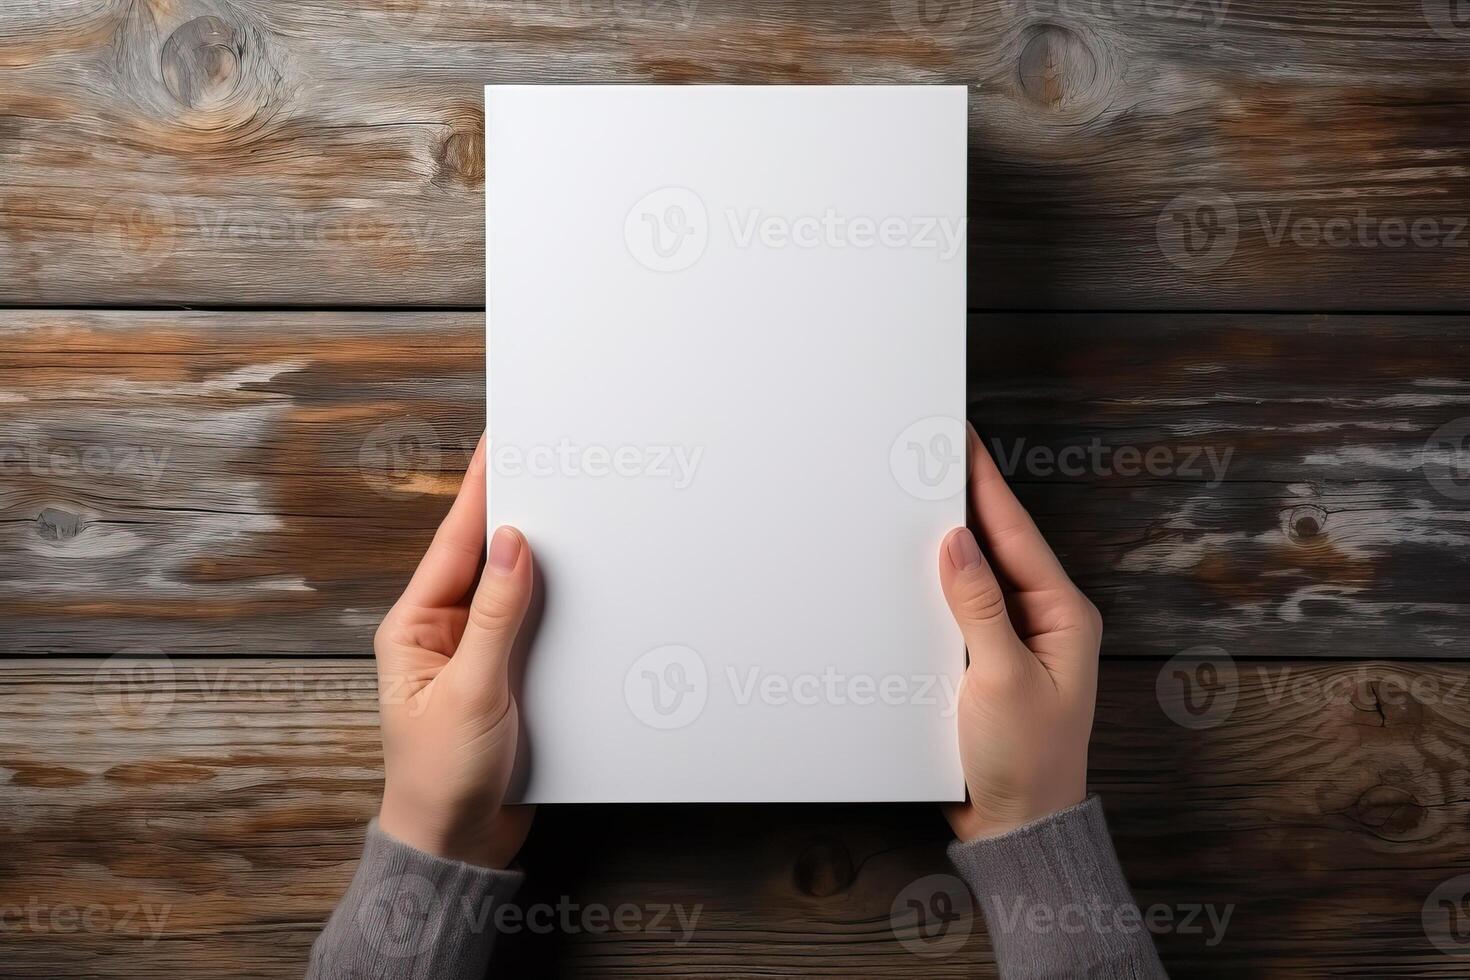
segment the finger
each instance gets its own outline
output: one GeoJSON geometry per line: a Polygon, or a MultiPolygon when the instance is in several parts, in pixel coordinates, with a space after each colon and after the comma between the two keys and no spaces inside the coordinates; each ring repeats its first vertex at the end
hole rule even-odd
{"type": "Polygon", "coordinates": [[[468,467],[455,500],[439,528],[403,594],[404,601],[424,607],[441,607],[460,602],[473,585],[484,554],[486,526],[486,475],[485,440],[482,436],[468,467]]]}
{"type": "Polygon", "coordinates": [[[964,637],[972,668],[1006,667],[1031,655],[1014,631],[1007,612],[1005,595],[991,567],[982,554],[974,536],[968,528],[956,528],[947,535],[942,545],[939,562],[941,584],[947,601],[964,637]]]}
{"type": "Polygon", "coordinates": [[[490,544],[486,565],[471,603],[468,619],[458,648],[450,662],[457,672],[469,671],[475,684],[508,685],[508,665],[516,637],[530,602],[533,583],[532,557],[528,543],[516,528],[503,526],[496,530],[490,544]]]}
{"type": "Polygon", "coordinates": [[[970,478],[972,503],[984,548],[1009,586],[1019,591],[1041,591],[1073,587],[1069,578],[1027,511],[1015,496],[971,425],[967,430],[972,471],[970,478]]]}

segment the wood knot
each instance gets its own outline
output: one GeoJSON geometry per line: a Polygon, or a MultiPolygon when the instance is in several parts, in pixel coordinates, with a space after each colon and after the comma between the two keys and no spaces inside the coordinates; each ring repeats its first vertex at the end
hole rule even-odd
{"type": "Polygon", "coordinates": [[[36,530],[40,537],[46,540],[67,541],[77,536],[84,526],[79,515],[52,508],[45,508],[39,515],[36,521],[36,530]]]}
{"type": "Polygon", "coordinates": [[[1407,791],[1399,787],[1381,784],[1368,789],[1349,805],[1346,812],[1351,819],[1380,837],[1393,838],[1402,838],[1413,833],[1426,819],[1426,808],[1407,791]]]}
{"type": "Polygon", "coordinates": [[[217,16],[200,16],[180,26],[168,37],[163,46],[160,61],[165,86],[171,95],[181,104],[193,109],[208,109],[227,103],[240,83],[243,42],[241,33],[217,16]]]}
{"type": "Polygon", "coordinates": [[[1023,39],[1018,70],[1021,89],[1030,100],[1049,109],[1061,111],[1085,104],[1093,99],[1099,86],[1099,61],[1082,36],[1072,29],[1052,24],[1032,26],[1023,39]]]}
{"type": "Polygon", "coordinates": [[[436,168],[434,183],[441,185],[457,184],[476,189],[483,185],[485,173],[484,134],[482,126],[453,129],[435,148],[434,157],[436,168]]]}
{"type": "Polygon", "coordinates": [[[237,152],[268,131],[274,117],[291,99],[283,45],[274,43],[272,33],[246,7],[223,0],[190,0],[189,4],[127,3],[113,42],[118,85],[132,103],[148,117],[152,142],[160,152],[191,154],[217,147],[237,152]]]}
{"type": "Polygon", "coordinates": [[[1310,542],[1322,535],[1326,529],[1328,515],[1325,509],[1316,505],[1300,505],[1288,508],[1283,513],[1282,524],[1288,539],[1298,542],[1310,542]]]}
{"type": "Polygon", "coordinates": [[[826,897],[846,890],[855,879],[855,870],[850,853],[845,845],[836,839],[825,838],[809,844],[797,859],[795,870],[796,884],[802,893],[816,897],[826,897]]]}

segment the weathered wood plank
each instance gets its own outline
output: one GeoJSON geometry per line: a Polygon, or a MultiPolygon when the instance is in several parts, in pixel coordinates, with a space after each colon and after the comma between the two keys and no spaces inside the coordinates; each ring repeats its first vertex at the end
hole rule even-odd
{"type": "Polygon", "coordinates": [[[1463,124],[1470,35],[1447,0],[1355,0],[1307,11],[1264,0],[970,0],[942,5],[896,0],[791,5],[760,0],[615,0],[569,4],[556,0],[375,0],[365,4],[131,0],[2,0],[0,17],[0,302],[38,304],[482,305],[484,82],[964,83],[971,86],[971,306],[1017,308],[1449,309],[1469,300],[1470,133],[1463,124]]]}
{"type": "MultiPolygon", "coordinates": [[[[0,789],[7,809],[0,867],[6,975],[21,977],[299,976],[306,949],[349,876],[381,783],[370,662],[177,660],[146,666],[117,661],[25,660],[0,663],[0,789]],[[91,930],[73,925],[67,910],[94,910],[91,930]]],[[[1118,659],[1104,666],[1092,760],[1093,785],[1107,803],[1118,846],[1142,905],[1166,907],[1177,919],[1199,904],[1230,917],[1223,930],[1165,932],[1159,942],[1175,976],[1234,976],[1246,962],[1258,976],[1464,976],[1470,949],[1437,950],[1423,931],[1421,909],[1438,884],[1470,870],[1469,666],[1441,663],[1236,662],[1222,667],[1222,707],[1192,717],[1183,709],[1184,690],[1159,663],[1118,659]]],[[[587,905],[637,906],[642,929],[514,935],[508,950],[526,975],[990,975],[988,945],[979,923],[949,956],[918,957],[889,922],[893,900],[917,879],[944,871],[944,824],[931,806],[668,806],[543,808],[526,860],[533,884],[525,901],[587,905]],[[679,926],[654,928],[651,911],[659,902],[701,907],[686,942],[679,926]]]]}
{"type": "MultiPolygon", "coordinates": [[[[106,655],[128,647],[167,645],[169,654],[362,655],[446,507],[483,421],[482,317],[472,314],[261,314],[14,312],[0,317],[0,542],[7,559],[0,568],[0,652],[106,655]]],[[[1459,585],[1470,562],[1470,491],[1463,449],[1470,422],[1470,349],[1464,317],[1313,318],[1259,315],[1007,315],[975,318],[970,334],[971,415],[1078,580],[1108,616],[1108,654],[1169,655],[1199,644],[1220,644],[1238,656],[1464,657],[1467,607],[1459,585]]]]}
{"type": "Polygon", "coordinates": [[[1470,348],[1456,333],[1467,321],[1458,317],[1394,318],[1203,315],[975,317],[970,333],[970,416],[1003,464],[1084,589],[1109,613],[1110,653],[1160,653],[1198,643],[1222,644],[1238,655],[1465,656],[1467,608],[1455,582],[1466,567],[1461,555],[1470,526],[1470,409],[1470,348]]]}

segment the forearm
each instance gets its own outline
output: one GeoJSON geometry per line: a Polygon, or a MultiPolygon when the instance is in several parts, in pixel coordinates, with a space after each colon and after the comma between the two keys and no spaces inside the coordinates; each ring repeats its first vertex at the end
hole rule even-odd
{"type": "Polygon", "coordinates": [[[1099,800],[1094,795],[1078,805],[995,838],[950,844],[950,858],[969,886],[985,916],[1001,975],[1007,980],[1081,977],[1123,980],[1156,980],[1167,977],[1116,858],[1099,800]]]}
{"type": "Polygon", "coordinates": [[[374,978],[401,980],[480,980],[485,976],[501,907],[511,901],[523,878],[519,872],[483,868],[426,854],[381,832],[375,822],[369,825],[362,858],[346,893],[312,948],[307,980],[368,980],[374,978]]]}

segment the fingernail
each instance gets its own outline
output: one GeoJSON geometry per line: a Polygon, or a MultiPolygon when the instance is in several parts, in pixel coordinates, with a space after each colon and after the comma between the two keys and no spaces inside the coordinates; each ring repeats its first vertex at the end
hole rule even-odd
{"type": "Polygon", "coordinates": [[[519,535],[508,527],[499,527],[494,534],[490,545],[487,564],[490,569],[498,574],[507,575],[515,568],[521,549],[521,540],[519,535]]]}
{"type": "Polygon", "coordinates": [[[967,527],[953,534],[949,541],[948,548],[950,560],[955,567],[961,571],[970,571],[980,566],[982,559],[978,545],[972,533],[967,527]]]}

